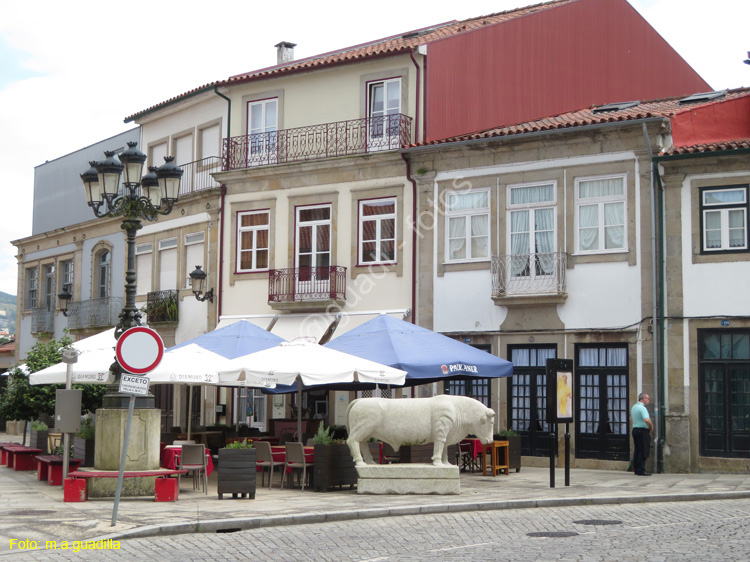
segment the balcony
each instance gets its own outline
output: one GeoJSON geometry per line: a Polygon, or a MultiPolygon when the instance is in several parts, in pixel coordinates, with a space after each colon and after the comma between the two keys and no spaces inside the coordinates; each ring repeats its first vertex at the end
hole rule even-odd
{"type": "Polygon", "coordinates": [[[493,256],[491,263],[492,285],[492,298],[495,304],[506,306],[512,305],[557,304],[564,302],[567,296],[566,289],[566,276],[567,254],[563,252],[543,253],[493,256]]]}
{"type": "Polygon", "coordinates": [[[308,311],[325,310],[327,306],[333,303],[343,304],[345,300],[346,286],[346,268],[341,266],[320,266],[269,270],[269,285],[268,302],[273,308],[281,310],[308,311]]]}
{"type": "Polygon", "coordinates": [[[178,291],[174,290],[165,290],[163,291],[148,292],[147,297],[147,301],[145,310],[149,324],[164,322],[176,322],[179,320],[178,291]]]}
{"type": "Polygon", "coordinates": [[[397,149],[410,144],[412,118],[402,114],[384,116],[343,121],[241,136],[224,139],[223,170],[234,170],[260,166],[369,153],[397,149]]]}
{"type": "Polygon", "coordinates": [[[194,193],[208,189],[221,187],[219,183],[215,181],[210,174],[221,171],[221,157],[216,156],[180,165],[184,172],[180,183],[179,198],[194,193]]]}
{"type": "Polygon", "coordinates": [[[106,298],[93,299],[68,303],[68,328],[72,330],[80,329],[99,328],[108,328],[116,325],[119,320],[119,315],[123,307],[123,297],[104,297],[106,298]]]}
{"type": "Polygon", "coordinates": [[[38,307],[32,309],[31,322],[31,333],[52,333],[54,330],[53,324],[54,312],[50,307],[38,307]]]}

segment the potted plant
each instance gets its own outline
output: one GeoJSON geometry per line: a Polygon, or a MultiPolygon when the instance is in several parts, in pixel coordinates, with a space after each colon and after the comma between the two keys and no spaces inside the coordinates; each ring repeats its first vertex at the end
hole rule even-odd
{"type": "Polygon", "coordinates": [[[218,461],[218,477],[217,490],[219,499],[223,499],[223,494],[231,493],[233,498],[248,496],[249,499],[255,499],[257,474],[257,453],[251,441],[244,439],[228,444],[223,448],[219,449],[218,461]]]}
{"type": "Polygon", "coordinates": [[[95,426],[92,418],[87,417],[82,419],[81,423],[81,427],[74,439],[74,453],[75,457],[82,460],[81,466],[89,467],[93,467],[95,462],[94,451],[95,426]]]}
{"type": "Polygon", "coordinates": [[[509,444],[508,446],[509,466],[510,469],[514,469],[518,472],[520,472],[521,466],[521,437],[518,433],[511,429],[504,429],[492,437],[496,440],[507,440],[509,444]]]}
{"type": "Polygon", "coordinates": [[[334,427],[324,428],[324,422],[320,421],[317,433],[313,436],[314,446],[313,482],[313,490],[326,493],[330,488],[349,485],[350,489],[357,483],[358,475],[348,445],[341,439],[334,438],[334,427]]]}
{"type": "Polygon", "coordinates": [[[48,435],[49,433],[47,424],[39,420],[31,421],[30,443],[30,447],[40,449],[46,454],[48,446],[48,435]]]}

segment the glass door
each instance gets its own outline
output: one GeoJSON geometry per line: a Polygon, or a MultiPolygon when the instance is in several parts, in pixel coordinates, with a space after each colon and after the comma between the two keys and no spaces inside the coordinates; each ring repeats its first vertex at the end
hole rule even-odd
{"type": "Polygon", "coordinates": [[[273,164],[277,163],[277,137],[278,115],[278,102],[275,98],[248,103],[247,116],[248,150],[248,166],[258,165],[273,164]]]}
{"type": "Polygon", "coordinates": [[[296,247],[295,264],[297,271],[295,291],[295,300],[327,298],[330,293],[331,242],[330,238],[331,220],[331,205],[322,206],[308,207],[297,209],[296,247]]]}
{"type": "Polygon", "coordinates": [[[399,147],[399,115],[401,111],[401,79],[397,78],[371,84],[369,94],[369,103],[368,150],[373,151],[390,149],[399,147]]]}

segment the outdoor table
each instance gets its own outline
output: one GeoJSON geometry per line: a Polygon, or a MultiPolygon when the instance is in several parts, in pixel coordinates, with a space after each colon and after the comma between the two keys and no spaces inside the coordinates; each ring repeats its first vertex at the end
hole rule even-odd
{"type": "Polygon", "coordinates": [[[16,444],[15,446],[5,446],[3,450],[7,452],[7,468],[11,467],[16,471],[35,470],[35,456],[42,453],[42,449],[28,447],[16,444]]]}
{"type": "Polygon", "coordinates": [[[5,448],[7,446],[18,446],[20,443],[12,442],[4,442],[0,444],[0,464],[7,467],[7,454],[5,448]]]}
{"type": "MultiPolygon", "coordinates": [[[[54,486],[61,486],[63,483],[63,458],[59,455],[36,455],[37,471],[37,480],[42,481],[47,481],[48,484],[54,486]]],[[[69,459],[69,472],[74,472],[81,466],[82,459],[69,459]]]]}
{"type": "MultiPolygon", "coordinates": [[[[162,454],[161,461],[161,467],[164,468],[174,470],[179,466],[179,458],[181,454],[181,446],[166,446],[162,454]]],[[[207,464],[207,475],[210,476],[214,469],[214,465],[212,457],[209,450],[206,448],[207,464]]]]}

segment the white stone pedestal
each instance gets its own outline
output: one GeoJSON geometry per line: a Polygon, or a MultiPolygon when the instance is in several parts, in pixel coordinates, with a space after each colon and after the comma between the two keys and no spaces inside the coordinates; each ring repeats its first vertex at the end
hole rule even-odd
{"type": "Polygon", "coordinates": [[[363,467],[356,467],[359,476],[357,488],[359,493],[378,494],[438,494],[443,495],[460,493],[460,487],[459,470],[457,466],[437,466],[425,464],[392,464],[388,465],[370,465],[363,467]]]}

